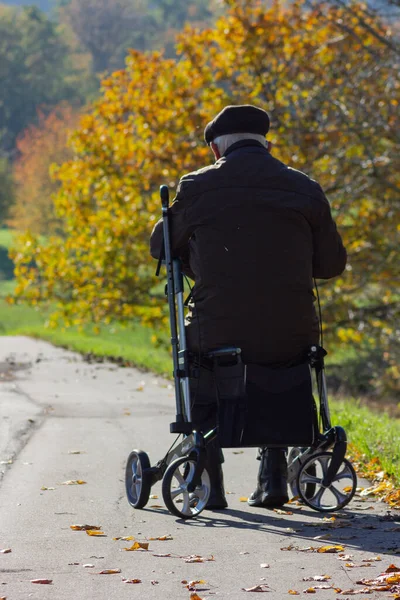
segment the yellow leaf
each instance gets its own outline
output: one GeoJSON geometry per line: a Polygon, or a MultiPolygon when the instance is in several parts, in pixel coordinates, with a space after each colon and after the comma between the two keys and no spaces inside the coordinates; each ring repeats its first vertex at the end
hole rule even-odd
{"type": "Polygon", "coordinates": [[[336,545],[338,546],[325,546],[318,548],[317,552],[320,553],[334,553],[341,552],[345,549],[344,548],[343,546],[336,545]]]}
{"type": "Polygon", "coordinates": [[[243,496],[239,498],[239,501],[242,502],[246,502],[248,501],[248,497],[245,497],[243,496]]]}
{"type": "Polygon", "coordinates": [[[166,535],[158,537],[153,537],[147,538],[151,541],[155,540],[164,541],[171,540],[173,539],[171,535],[169,534],[167,535],[166,535]]]}
{"type": "Polygon", "coordinates": [[[141,549],[148,551],[149,543],[145,542],[137,542],[137,541],[130,547],[123,548],[125,549],[123,550],[130,551],[135,551],[141,549]]]}
{"type": "Polygon", "coordinates": [[[114,569],[105,569],[99,572],[98,574],[116,574],[121,573],[121,569],[117,569],[118,568],[114,569]]]}
{"type": "Polygon", "coordinates": [[[139,579],[130,579],[122,578],[122,582],[124,583],[133,584],[137,584],[143,582],[139,579]]]}
{"type": "Polygon", "coordinates": [[[86,530],[86,533],[90,536],[106,536],[106,535],[103,531],[99,530],[86,530]]]}
{"type": "Polygon", "coordinates": [[[126,536],[124,537],[114,537],[113,540],[118,540],[129,541],[134,540],[134,536],[126,536]]]}
{"type": "Polygon", "coordinates": [[[288,593],[291,595],[300,595],[298,591],[290,589],[289,591],[288,589],[288,593]]]}

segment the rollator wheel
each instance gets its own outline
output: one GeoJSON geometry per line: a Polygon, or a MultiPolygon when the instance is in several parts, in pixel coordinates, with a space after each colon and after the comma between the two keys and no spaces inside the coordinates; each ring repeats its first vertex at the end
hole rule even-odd
{"type": "Polygon", "coordinates": [[[141,509],[146,505],[149,499],[151,487],[151,476],[144,471],[150,468],[150,463],[149,456],[144,452],[140,450],[133,450],[130,454],[127,461],[126,468],[125,485],[126,483],[126,492],[129,504],[136,509],[141,509]]]}
{"type": "Polygon", "coordinates": [[[314,509],[321,512],[329,512],[339,510],[348,504],[355,494],[357,483],[357,477],[354,468],[348,460],[344,458],[340,465],[339,469],[332,482],[328,487],[323,487],[322,482],[327,473],[333,454],[332,452],[322,452],[311,456],[302,466],[299,472],[297,480],[297,485],[300,497],[305,504],[314,509]],[[315,486],[313,490],[313,494],[309,496],[310,486],[315,486]]]}
{"type": "MultiPolygon", "coordinates": [[[[288,456],[288,481],[291,491],[293,497],[296,497],[300,496],[298,485],[298,475],[302,466],[307,459],[302,460],[296,460],[307,448],[292,447],[288,456]]],[[[305,493],[308,499],[315,494],[315,483],[306,483],[305,493]]],[[[308,472],[311,475],[316,475],[315,465],[310,465],[308,472]]]]}
{"type": "Polygon", "coordinates": [[[201,513],[208,501],[211,489],[208,472],[204,469],[201,476],[201,484],[192,492],[187,491],[187,485],[192,479],[196,465],[196,460],[185,457],[182,457],[175,460],[170,464],[165,473],[162,484],[162,492],[164,501],[166,506],[171,513],[180,518],[186,519],[194,517],[201,513]]]}

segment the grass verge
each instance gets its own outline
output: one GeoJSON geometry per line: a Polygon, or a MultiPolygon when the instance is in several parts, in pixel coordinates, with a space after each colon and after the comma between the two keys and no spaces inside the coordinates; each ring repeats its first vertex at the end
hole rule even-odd
{"type": "MultiPolygon", "coordinates": [[[[22,306],[10,306],[0,299],[0,335],[26,335],[43,339],[56,345],[65,347],[85,354],[116,359],[126,364],[131,364],[154,372],[161,375],[171,375],[172,363],[168,349],[168,337],[166,336],[162,347],[156,347],[151,339],[155,332],[136,323],[125,327],[118,325],[104,327],[100,334],[95,334],[88,328],[82,332],[72,329],[49,329],[45,327],[46,315],[32,307],[22,306]]],[[[329,400],[333,424],[339,424],[345,429],[352,448],[352,455],[359,465],[363,475],[373,479],[382,469],[396,487],[400,489],[400,420],[392,418],[385,414],[374,412],[353,399],[340,400],[333,398],[329,400]]]]}

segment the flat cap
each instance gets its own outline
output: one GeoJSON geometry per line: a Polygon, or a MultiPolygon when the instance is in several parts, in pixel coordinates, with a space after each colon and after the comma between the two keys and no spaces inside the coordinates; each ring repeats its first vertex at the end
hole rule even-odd
{"type": "Polygon", "coordinates": [[[204,131],[204,137],[207,144],[209,144],[217,137],[223,135],[237,133],[251,133],[265,136],[269,130],[270,120],[266,111],[253,105],[231,105],[225,107],[212,121],[207,124],[204,131]]]}

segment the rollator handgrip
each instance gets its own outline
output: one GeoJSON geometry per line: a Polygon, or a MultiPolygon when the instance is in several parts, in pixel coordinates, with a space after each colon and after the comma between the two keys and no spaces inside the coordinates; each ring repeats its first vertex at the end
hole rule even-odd
{"type": "Polygon", "coordinates": [[[160,194],[161,202],[163,209],[168,208],[169,204],[169,191],[168,186],[164,185],[160,186],[160,194]]]}

